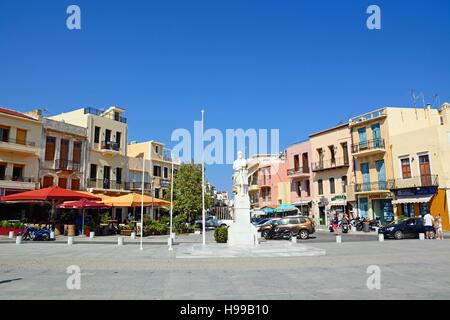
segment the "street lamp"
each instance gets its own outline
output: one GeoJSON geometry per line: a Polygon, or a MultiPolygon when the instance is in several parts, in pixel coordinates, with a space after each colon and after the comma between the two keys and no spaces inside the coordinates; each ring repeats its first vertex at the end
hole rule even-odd
{"type": "Polygon", "coordinates": [[[171,251],[173,250],[172,245],[173,237],[172,239],[173,227],[173,199],[174,179],[174,156],[172,153],[171,158],[171,188],[170,203],[171,201],[170,208],[170,222],[169,241],[169,251],[171,251]]]}
{"type": "Polygon", "coordinates": [[[141,186],[142,190],[141,197],[141,217],[140,244],[140,250],[143,250],[143,243],[144,223],[143,219],[144,205],[144,192],[145,182],[144,184],[145,178],[145,155],[143,152],[142,157],[142,181],[141,186]]]}
{"type": "Polygon", "coordinates": [[[202,171],[202,242],[204,246],[206,243],[206,239],[205,230],[206,230],[205,226],[206,222],[205,211],[205,185],[204,164],[204,110],[201,110],[202,115],[201,134],[201,151],[202,171]]]}

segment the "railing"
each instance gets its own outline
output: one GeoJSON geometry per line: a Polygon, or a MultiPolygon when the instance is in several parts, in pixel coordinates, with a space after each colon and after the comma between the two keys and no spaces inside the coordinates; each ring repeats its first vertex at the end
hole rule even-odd
{"type": "Polygon", "coordinates": [[[391,190],[400,189],[410,188],[425,187],[435,187],[439,186],[438,175],[421,175],[423,176],[419,176],[403,179],[397,179],[389,180],[389,187],[391,190]]]}
{"type": "Polygon", "coordinates": [[[87,107],[89,108],[84,108],[84,114],[91,114],[102,117],[107,118],[123,123],[127,123],[127,118],[123,117],[120,115],[104,114],[104,111],[98,110],[100,109],[93,108],[87,107]]]}
{"type": "Polygon", "coordinates": [[[271,184],[271,179],[266,179],[260,178],[262,179],[258,179],[258,185],[263,186],[270,186],[271,184]]]}
{"type": "Polygon", "coordinates": [[[364,114],[350,119],[350,124],[354,124],[378,118],[383,116],[387,113],[385,113],[386,109],[384,108],[382,109],[380,109],[364,114]]]}
{"type": "Polygon", "coordinates": [[[2,142],[14,144],[23,145],[27,146],[34,147],[36,146],[35,142],[23,140],[24,139],[22,139],[4,138],[0,140],[0,142],[2,142]]]}
{"type": "Polygon", "coordinates": [[[9,181],[22,182],[33,183],[37,182],[36,178],[32,178],[16,176],[12,176],[0,175],[0,180],[3,181],[9,181]]]}
{"type": "Polygon", "coordinates": [[[361,142],[357,144],[352,144],[352,153],[357,153],[359,152],[372,150],[379,149],[384,149],[385,147],[385,140],[380,138],[375,139],[361,142]]]}
{"type": "Polygon", "coordinates": [[[66,170],[79,172],[81,168],[81,164],[80,163],[69,160],[61,159],[57,159],[55,162],[55,169],[58,170],[66,170]]]}
{"type": "Polygon", "coordinates": [[[104,189],[123,190],[130,190],[129,186],[131,185],[127,182],[121,182],[113,181],[106,179],[89,179],[87,185],[88,188],[104,189]]]}
{"type": "Polygon", "coordinates": [[[118,143],[117,142],[109,141],[102,141],[101,145],[101,149],[103,150],[107,150],[120,151],[120,148],[118,143]]]}
{"type": "Polygon", "coordinates": [[[325,160],[313,163],[312,166],[312,171],[315,172],[319,171],[326,170],[343,167],[348,167],[349,165],[349,159],[347,158],[337,158],[335,159],[325,160]]]}
{"type": "Polygon", "coordinates": [[[299,174],[308,174],[310,173],[310,169],[307,165],[306,167],[302,167],[290,169],[287,171],[287,175],[290,176],[296,175],[299,174]]]}
{"type": "Polygon", "coordinates": [[[376,182],[371,182],[367,183],[355,184],[355,192],[363,192],[382,191],[388,191],[391,184],[387,181],[378,181],[376,182]]]}
{"type": "MultiPolygon", "coordinates": [[[[128,182],[129,188],[131,190],[141,190],[142,188],[142,182],[128,182]]],[[[145,182],[144,183],[144,190],[150,190],[151,188],[151,183],[145,182]]]]}

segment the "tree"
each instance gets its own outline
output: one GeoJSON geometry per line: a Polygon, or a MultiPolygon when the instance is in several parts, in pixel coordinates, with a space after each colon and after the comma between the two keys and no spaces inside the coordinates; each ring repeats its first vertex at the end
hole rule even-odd
{"type": "MultiPolygon", "coordinates": [[[[186,216],[189,222],[193,223],[196,218],[200,218],[202,214],[202,173],[201,166],[196,164],[182,164],[174,176],[174,213],[186,216]]],[[[211,207],[212,203],[212,196],[206,192],[205,197],[205,210],[211,207]]],[[[166,200],[170,200],[170,191],[166,195],[166,200]]]]}

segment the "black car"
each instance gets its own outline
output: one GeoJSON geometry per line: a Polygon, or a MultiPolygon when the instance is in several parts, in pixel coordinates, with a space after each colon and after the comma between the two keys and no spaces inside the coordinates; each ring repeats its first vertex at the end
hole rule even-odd
{"type": "MultiPolygon", "coordinates": [[[[394,238],[398,240],[408,238],[419,238],[419,233],[426,233],[423,219],[419,217],[420,218],[407,218],[398,222],[393,222],[378,229],[378,234],[383,234],[387,238],[394,238]]],[[[435,230],[432,232],[435,233],[435,230]]]]}

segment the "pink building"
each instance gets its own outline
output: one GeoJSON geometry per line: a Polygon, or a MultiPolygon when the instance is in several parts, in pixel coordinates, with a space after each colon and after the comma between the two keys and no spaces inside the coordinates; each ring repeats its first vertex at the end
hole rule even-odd
{"type": "Polygon", "coordinates": [[[312,212],[313,190],[312,183],[311,152],[311,144],[309,140],[307,140],[288,147],[286,151],[287,175],[290,186],[289,188],[290,192],[290,203],[300,209],[304,213],[310,215],[312,212]]]}

